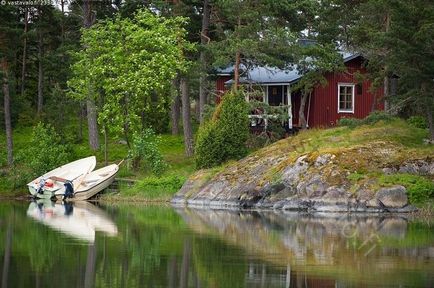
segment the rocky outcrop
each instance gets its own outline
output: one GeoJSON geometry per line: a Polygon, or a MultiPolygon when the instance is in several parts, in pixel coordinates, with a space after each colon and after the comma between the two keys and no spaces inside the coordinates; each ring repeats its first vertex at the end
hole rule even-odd
{"type": "MultiPolygon", "coordinates": [[[[173,199],[173,203],[193,206],[222,208],[226,207],[257,208],[319,212],[411,212],[417,210],[409,202],[406,188],[392,183],[385,183],[378,180],[379,176],[397,173],[416,174],[434,180],[434,151],[416,153],[395,143],[384,141],[370,141],[364,144],[353,144],[347,147],[336,147],[335,140],[325,138],[321,141],[332,143],[330,147],[320,148],[312,146],[312,139],[296,138],[282,140],[226,167],[214,175],[208,170],[199,171],[188,180],[173,199]]],[[[354,137],[361,137],[360,131],[356,133],[354,137]]],[[[367,132],[363,131],[363,137],[367,138],[367,132]]]]}

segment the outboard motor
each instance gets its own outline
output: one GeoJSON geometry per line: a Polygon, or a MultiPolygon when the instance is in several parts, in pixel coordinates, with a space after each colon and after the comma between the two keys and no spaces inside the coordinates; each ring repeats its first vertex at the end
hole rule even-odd
{"type": "Polygon", "coordinates": [[[41,179],[39,183],[39,185],[36,191],[37,191],[38,194],[43,194],[44,192],[43,188],[44,188],[46,182],[45,179],[41,179]]]}
{"type": "Polygon", "coordinates": [[[74,194],[74,189],[72,181],[69,181],[69,180],[64,183],[65,190],[63,199],[67,198],[72,198],[74,194]]]}

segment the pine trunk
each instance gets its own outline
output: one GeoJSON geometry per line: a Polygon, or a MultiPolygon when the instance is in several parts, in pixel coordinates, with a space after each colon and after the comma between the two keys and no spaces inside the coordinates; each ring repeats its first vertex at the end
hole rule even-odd
{"type": "Polygon", "coordinates": [[[205,51],[204,46],[208,43],[209,39],[208,35],[210,18],[210,11],[209,0],[204,0],[203,9],[202,23],[201,38],[202,49],[200,53],[201,71],[201,75],[199,81],[200,81],[199,85],[199,119],[200,123],[203,123],[204,117],[204,108],[207,101],[207,81],[206,77],[207,65],[207,56],[205,51]]]}
{"type": "Polygon", "coordinates": [[[25,86],[26,65],[27,53],[27,41],[28,21],[28,14],[29,12],[26,8],[25,12],[24,21],[25,21],[24,26],[24,30],[23,49],[22,63],[21,80],[21,94],[22,98],[24,96],[25,86]]]}
{"type": "Polygon", "coordinates": [[[43,71],[43,45],[42,41],[43,41],[42,33],[40,32],[39,31],[38,51],[38,96],[37,107],[37,111],[38,117],[41,113],[43,108],[43,76],[44,78],[43,71]]]}
{"type": "Polygon", "coordinates": [[[183,76],[180,80],[180,85],[182,105],[183,127],[184,135],[185,149],[185,153],[188,157],[193,155],[193,142],[191,122],[190,113],[190,102],[188,90],[188,85],[187,81],[183,76]]]}
{"type": "Polygon", "coordinates": [[[2,60],[1,66],[3,74],[3,83],[2,87],[4,98],[4,106],[5,128],[6,133],[7,151],[7,161],[9,166],[12,166],[13,162],[13,141],[11,120],[10,101],[10,96],[8,67],[8,63],[5,57],[2,60]]]}
{"type": "Polygon", "coordinates": [[[303,92],[302,95],[300,103],[299,114],[299,125],[303,130],[307,129],[307,123],[304,111],[305,111],[306,102],[308,94],[307,92],[303,92]]]}
{"type": "Polygon", "coordinates": [[[96,107],[94,102],[93,99],[89,99],[86,101],[87,107],[88,130],[89,138],[89,144],[91,149],[95,151],[99,149],[99,137],[98,133],[97,116],[96,107]]]}
{"type": "MultiPolygon", "coordinates": [[[[88,128],[89,144],[92,150],[98,150],[99,148],[98,126],[97,125],[97,115],[96,106],[91,94],[92,88],[93,87],[89,87],[89,93],[87,101],[87,108],[88,128]]],[[[85,28],[90,28],[93,24],[95,20],[93,14],[91,7],[91,0],[85,0],[83,3],[83,16],[84,14],[83,20],[84,20],[83,24],[85,28]]]]}

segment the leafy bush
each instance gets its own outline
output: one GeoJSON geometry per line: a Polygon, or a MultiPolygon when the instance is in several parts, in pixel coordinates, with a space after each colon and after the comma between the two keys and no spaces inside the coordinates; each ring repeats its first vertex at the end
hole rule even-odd
{"type": "Polygon", "coordinates": [[[73,157],[72,148],[66,144],[62,144],[62,140],[61,137],[50,124],[38,123],[33,129],[30,141],[27,147],[19,152],[16,160],[30,169],[30,173],[35,176],[43,174],[63,164],[70,162],[73,157]]]}
{"type": "Polygon", "coordinates": [[[409,199],[411,203],[418,203],[426,201],[430,198],[434,196],[434,183],[428,179],[421,176],[414,175],[408,174],[395,174],[391,175],[384,175],[380,177],[380,183],[383,184],[395,185],[397,184],[406,187],[408,194],[409,199]]]}
{"type": "Polygon", "coordinates": [[[212,119],[200,127],[196,142],[196,166],[199,168],[204,168],[216,166],[230,159],[239,159],[243,157],[247,154],[246,142],[248,138],[249,132],[248,106],[242,92],[231,92],[226,94],[214,113],[212,119]]]}
{"type": "Polygon", "coordinates": [[[165,162],[161,153],[158,147],[160,142],[160,138],[155,134],[153,130],[148,128],[139,134],[133,134],[132,148],[129,152],[129,156],[134,159],[143,159],[145,162],[145,166],[151,169],[152,173],[156,175],[161,175],[168,167],[167,163],[165,162]]]}
{"type": "Polygon", "coordinates": [[[407,123],[412,126],[416,128],[419,128],[424,129],[428,128],[428,126],[424,117],[420,116],[412,116],[407,119],[407,123]]]}

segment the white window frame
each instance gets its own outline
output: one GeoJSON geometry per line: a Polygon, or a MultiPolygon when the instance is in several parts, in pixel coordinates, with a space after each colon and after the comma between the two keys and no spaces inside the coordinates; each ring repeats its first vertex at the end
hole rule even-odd
{"type": "Polygon", "coordinates": [[[338,83],[337,100],[337,112],[340,113],[353,113],[354,115],[355,107],[355,84],[353,83],[338,83]],[[347,86],[352,87],[352,109],[350,110],[346,110],[340,109],[340,96],[341,98],[340,92],[340,88],[343,87],[349,87],[347,86]]]}

